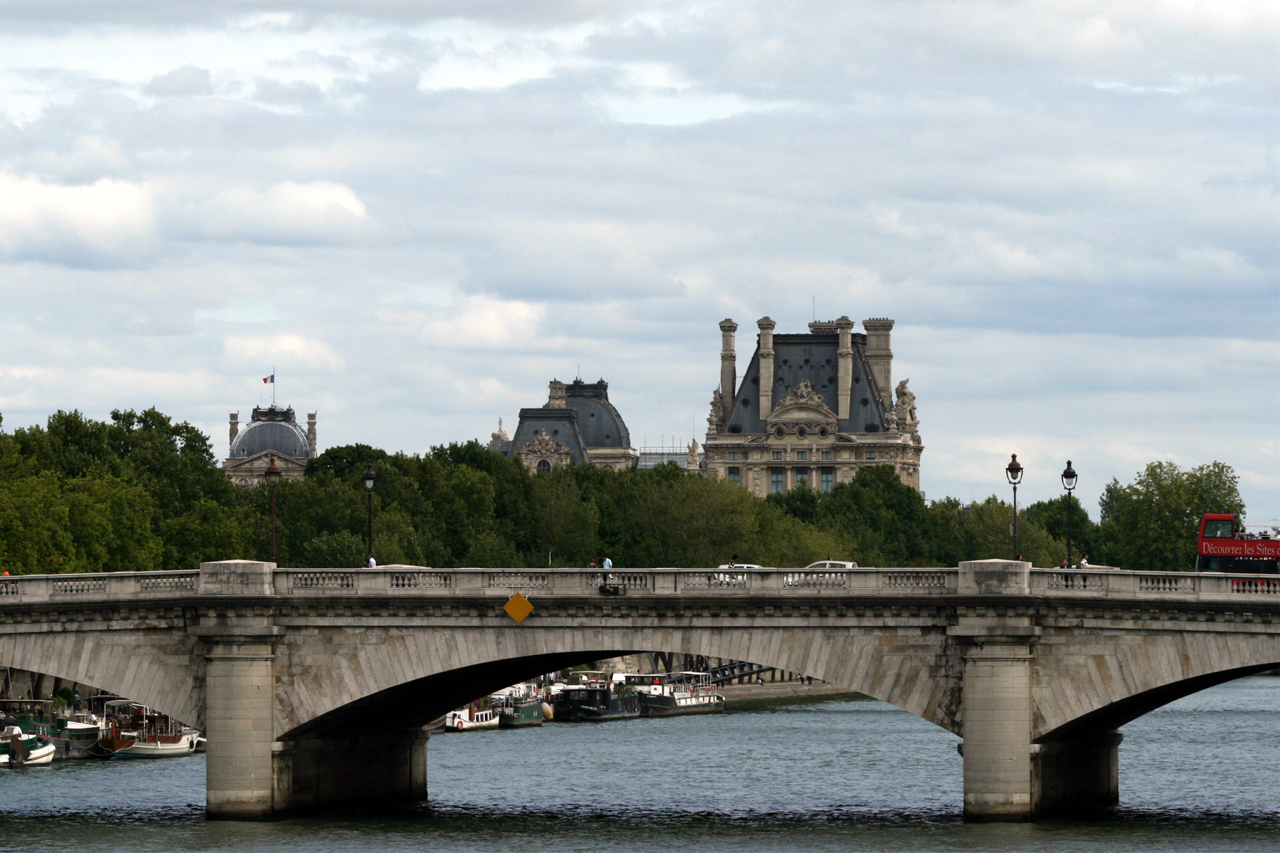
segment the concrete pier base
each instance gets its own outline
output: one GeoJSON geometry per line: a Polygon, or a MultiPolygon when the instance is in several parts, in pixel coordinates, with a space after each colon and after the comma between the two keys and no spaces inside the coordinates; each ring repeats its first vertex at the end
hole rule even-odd
{"type": "Polygon", "coordinates": [[[206,660],[206,697],[207,775],[206,814],[212,818],[249,820],[270,818],[275,810],[275,787],[272,752],[274,709],[273,645],[270,638],[242,635],[212,638],[206,660]]]}
{"type": "Polygon", "coordinates": [[[1032,756],[1033,781],[1033,800],[1038,804],[1037,813],[1044,816],[1057,815],[1081,816],[1104,812],[1116,806],[1119,800],[1118,767],[1118,748],[1123,736],[1118,731],[1112,730],[1089,736],[1035,745],[1032,756]]]}
{"type": "Polygon", "coordinates": [[[385,808],[424,801],[427,796],[427,745],[429,737],[425,731],[402,731],[339,737],[301,739],[290,744],[281,744],[276,753],[277,777],[283,782],[287,779],[288,789],[278,791],[278,800],[287,801],[287,811],[312,811],[323,808],[385,808]]]}

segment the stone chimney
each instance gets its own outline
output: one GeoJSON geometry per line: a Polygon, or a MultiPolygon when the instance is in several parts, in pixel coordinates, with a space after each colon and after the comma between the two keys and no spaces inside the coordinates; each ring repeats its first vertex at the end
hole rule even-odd
{"type": "Polygon", "coordinates": [[[894,320],[885,318],[873,318],[862,321],[867,337],[866,358],[887,411],[893,409],[892,362],[893,355],[890,345],[891,332],[894,326],[894,320]]]}
{"type": "Polygon", "coordinates": [[[719,324],[722,334],[721,370],[720,387],[724,409],[725,420],[730,416],[736,389],[736,370],[735,333],[738,327],[731,319],[726,319],[719,324]]]}
{"type": "Polygon", "coordinates": [[[769,317],[765,316],[758,321],[759,335],[759,418],[763,420],[768,417],[772,410],[774,369],[773,331],[776,325],[769,317]]]}
{"type": "Polygon", "coordinates": [[[549,398],[545,408],[566,408],[566,388],[565,384],[553,379],[549,384],[549,398]]]}
{"type": "Polygon", "coordinates": [[[851,336],[855,324],[846,316],[842,316],[835,323],[839,338],[837,355],[838,359],[837,387],[838,408],[837,415],[839,419],[844,420],[850,418],[850,410],[852,390],[853,352],[851,336]]]}
{"type": "Polygon", "coordinates": [[[238,412],[231,412],[229,416],[229,457],[232,455],[234,442],[238,434],[239,429],[238,416],[238,412]]]}
{"type": "Polygon", "coordinates": [[[307,439],[310,451],[310,458],[316,458],[317,454],[317,434],[316,430],[317,412],[309,412],[307,418],[307,439]]]}

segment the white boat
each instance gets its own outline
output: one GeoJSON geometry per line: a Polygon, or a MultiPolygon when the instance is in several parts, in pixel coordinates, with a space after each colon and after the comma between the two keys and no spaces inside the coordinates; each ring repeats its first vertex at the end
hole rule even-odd
{"type": "Polygon", "coordinates": [[[682,672],[665,675],[625,675],[626,680],[639,694],[642,715],[650,717],[684,715],[723,712],[725,705],[725,698],[711,682],[709,674],[697,672],[682,672]]]}
{"type": "Polygon", "coordinates": [[[6,726],[0,736],[0,766],[37,766],[51,764],[57,749],[52,742],[45,738],[24,733],[17,725],[6,726]],[[11,763],[11,752],[15,759],[11,763]]]}
{"type": "Polygon", "coordinates": [[[499,716],[498,711],[492,708],[478,708],[474,703],[446,714],[444,727],[446,731],[453,732],[471,731],[485,729],[495,729],[499,727],[499,716]]]}
{"type": "Polygon", "coordinates": [[[105,733],[96,744],[94,757],[117,759],[182,757],[194,754],[201,733],[174,721],[166,715],[154,713],[145,706],[124,699],[106,703],[105,733]]]}

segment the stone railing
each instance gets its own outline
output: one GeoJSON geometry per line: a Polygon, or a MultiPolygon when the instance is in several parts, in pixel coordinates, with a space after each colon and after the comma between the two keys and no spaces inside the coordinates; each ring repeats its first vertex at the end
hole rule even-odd
{"type": "MultiPolygon", "coordinates": [[[[468,568],[448,569],[393,565],[370,569],[272,569],[269,564],[255,564],[266,567],[257,594],[285,596],[436,596],[507,597],[516,592],[544,595],[677,595],[793,597],[928,596],[958,594],[960,569],[857,569],[825,571],[786,569],[686,569],[666,568],[604,572],[580,569],[512,570],[468,568]]],[[[1176,572],[1131,572],[1093,567],[1085,570],[1033,569],[1026,573],[1025,592],[1010,587],[1006,592],[1046,598],[1237,600],[1244,596],[1280,602],[1280,576],[1176,572]]],[[[201,586],[199,571],[15,576],[0,579],[0,607],[26,602],[127,602],[199,598],[202,593],[217,594],[201,586]]]]}
{"type": "Polygon", "coordinates": [[[135,600],[168,599],[177,596],[194,594],[198,573],[194,571],[172,572],[125,572],[101,574],[32,575],[0,578],[0,603],[11,603],[24,600],[41,600],[52,599],[69,601],[90,600],[135,600]]]}
{"type": "Polygon", "coordinates": [[[1159,598],[1163,596],[1214,597],[1232,597],[1243,595],[1280,596],[1280,576],[1254,575],[1232,575],[1217,573],[1169,572],[1132,572],[1095,567],[1085,570],[1033,569],[1030,574],[1030,587],[1033,594],[1118,598],[1159,598]]]}

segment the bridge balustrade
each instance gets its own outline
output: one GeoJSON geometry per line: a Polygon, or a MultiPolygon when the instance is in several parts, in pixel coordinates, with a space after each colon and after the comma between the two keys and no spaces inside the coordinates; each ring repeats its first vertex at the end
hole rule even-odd
{"type": "MultiPolygon", "coordinates": [[[[609,572],[575,569],[520,570],[446,569],[394,565],[372,569],[275,569],[272,587],[277,595],[359,596],[364,595],[509,595],[515,592],[546,594],[597,594],[601,586],[617,587],[625,592],[662,595],[689,592],[708,594],[826,595],[956,594],[958,569],[858,569],[813,572],[787,569],[697,570],[666,568],[609,572]]],[[[1157,595],[1234,598],[1238,596],[1280,596],[1280,577],[1179,572],[1131,572],[1095,567],[1085,570],[1031,569],[1028,592],[1033,595],[1116,598],[1157,595]]],[[[65,600],[69,601],[159,599],[197,592],[198,571],[113,573],[92,575],[16,575],[0,581],[0,602],[65,600]]]]}

